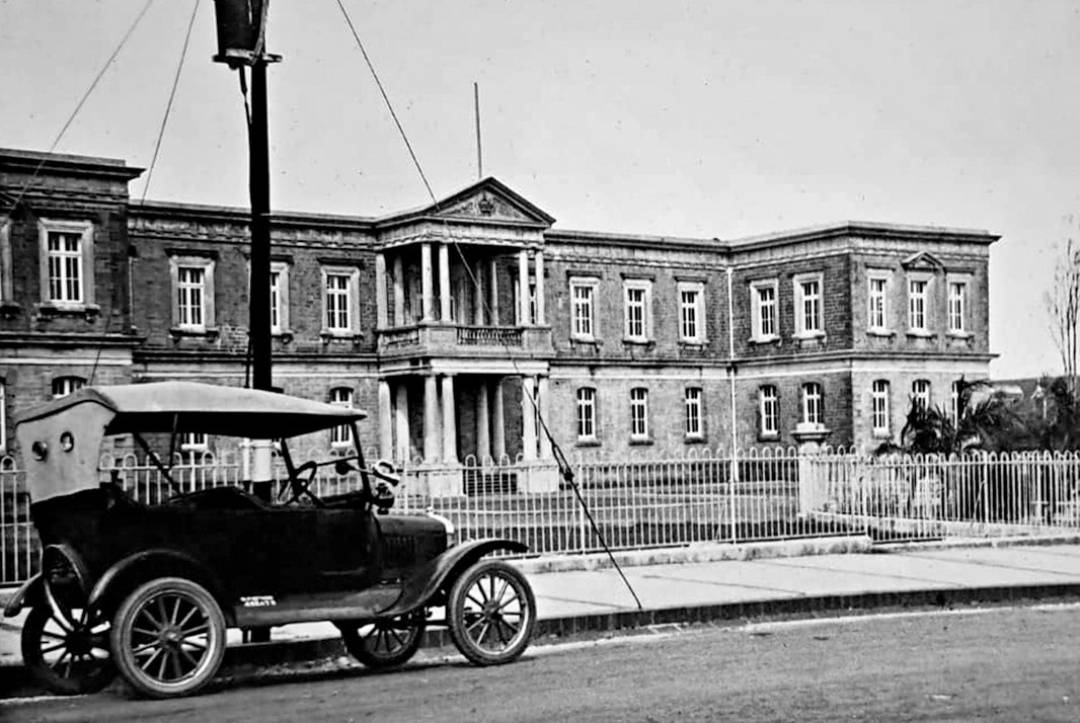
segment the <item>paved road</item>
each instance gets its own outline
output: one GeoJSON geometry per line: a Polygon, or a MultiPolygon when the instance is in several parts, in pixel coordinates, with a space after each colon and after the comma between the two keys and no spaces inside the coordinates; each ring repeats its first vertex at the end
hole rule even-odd
{"type": "Polygon", "coordinates": [[[535,649],[514,665],[479,670],[454,660],[433,661],[384,675],[354,671],[303,674],[271,685],[233,685],[193,698],[165,702],[129,700],[117,692],[82,698],[0,703],[0,721],[170,720],[234,721],[238,720],[375,721],[453,721],[882,720],[1079,720],[1080,714],[1080,605],[931,613],[764,624],[724,629],[711,628],[535,649]]]}

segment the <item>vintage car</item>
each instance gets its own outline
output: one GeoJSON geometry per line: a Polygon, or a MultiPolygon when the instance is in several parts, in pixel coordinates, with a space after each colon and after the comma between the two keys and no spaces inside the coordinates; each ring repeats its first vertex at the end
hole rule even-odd
{"type": "Polygon", "coordinates": [[[25,466],[31,516],[42,545],[41,572],[22,587],[6,607],[8,617],[29,606],[22,634],[23,659],[38,679],[54,692],[74,694],[100,690],[120,672],[137,693],[155,698],[192,694],[215,676],[226,650],[226,628],[261,628],[307,621],[332,621],[340,629],[346,649],[366,666],[381,668],[403,664],[418,650],[427,626],[446,626],[457,649],[475,665],[502,664],[516,659],[527,647],[537,619],[534,597],[526,578],[513,566],[487,556],[495,551],[526,552],[524,544],[502,538],[454,543],[454,526],[437,515],[386,514],[395,500],[388,484],[398,483],[384,462],[367,468],[357,442],[349,455],[297,464],[290,455],[288,439],[346,424],[355,433],[361,411],[269,392],[184,382],[88,387],[29,412],[17,420],[16,433],[25,466]],[[173,494],[159,504],[145,505],[126,492],[121,472],[99,472],[100,449],[106,438],[121,434],[139,444],[171,486],[170,468],[154,450],[174,449],[178,435],[191,432],[277,441],[276,452],[285,469],[270,495],[256,495],[239,484],[173,494]],[[312,485],[322,469],[357,481],[354,491],[320,498],[312,485]],[[446,611],[437,620],[431,609],[446,611]]]}

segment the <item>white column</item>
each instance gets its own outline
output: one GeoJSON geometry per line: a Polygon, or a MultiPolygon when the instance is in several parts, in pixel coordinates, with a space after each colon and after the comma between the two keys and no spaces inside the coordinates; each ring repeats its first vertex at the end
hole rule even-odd
{"type": "Polygon", "coordinates": [[[387,273],[385,257],[381,252],[375,254],[375,282],[376,304],[376,329],[384,329],[388,326],[387,281],[387,273]]]}
{"type": "Polygon", "coordinates": [[[522,391],[521,402],[522,424],[522,456],[525,461],[536,459],[537,445],[535,411],[531,395],[535,389],[535,376],[521,376],[522,391]]]}
{"type": "Polygon", "coordinates": [[[392,264],[393,286],[394,305],[393,310],[393,322],[396,327],[404,326],[405,322],[404,286],[403,263],[401,253],[395,254],[392,264]]]}
{"type": "Polygon", "coordinates": [[[389,459],[393,457],[393,417],[390,386],[387,380],[378,380],[378,398],[379,452],[381,457],[389,459]]]}
{"type": "Polygon", "coordinates": [[[435,375],[430,373],[424,377],[424,421],[423,425],[424,433],[423,450],[425,462],[430,463],[436,462],[440,456],[438,392],[435,375]]]}
{"type": "Polygon", "coordinates": [[[483,276],[483,271],[480,262],[476,262],[473,275],[475,280],[473,292],[474,316],[473,324],[477,326],[484,326],[484,305],[485,307],[483,276]]]}
{"type": "Polygon", "coordinates": [[[396,460],[400,462],[409,462],[410,449],[411,445],[408,402],[408,392],[406,384],[402,381],[397,384],[395,395],[395,408],[396,460]]]}
{"type": "Polygon", "coordinates": [[[504,397],[502,378],[497,378],[493,387],[492,442],[494,458],[498,461],[506,454],[505,435],[505,420],[504,397]]]}
{"type": "Polygon", "coordinates": [[[477,388],[476,407],[476,453],[479,463],[483,463],[487,458],[491,457],[490,428],[490,419],[488,386],[486,381],[481,381],[477,388]]]}
{"type": "MultiPolygon", "coordinates": [[[[540,411],[540,415],[546,425],[551,418],[549,411],[549,390],[550,388],[548,376],[540,376],[538,380],[538,404],[540,411]]],[[[543,460],[547,460],[552,458],[551,441],[543,429],[538,429],[537,432],[539,436],[539,457],[543,460]]]]}
{"type": "Polygon", "coordinates": [[[488,322],[492,326],[500,326],[499,313],[498,280],[496,259],[492,258],[489,262],[489,304],[491,317],[488,322]]]}
{"type": "Polygon", "coordinates": [[[421,271],[422,287],[421,291],[422,299],[422,321],[429,322],[433,320],[433,275],[431,249],[430,243],[423,243],[421,246],[421,271]]]}
{"type": "Polygon", "coordinates": [[[537,315],[536,324],[542,326],[546,324],[545,319],[544,271],[544,259],[542,250],[536,250],[535,255],[536,295],[537,315]]]}
{"type": "Polygon", "coordinates": [[[454,390],[454,375],[443,375],[441,389],[443,456],[443,460],[448,463],[454,464],[458,463],[456,435],[456,408],[454,390]]]}
{"type": "Polygon", "coordinates": [[[450,279],[449,246],[447,243],[439,243],[439,287],[440,309],[440,319],[444,322],[449,322],[451,319],[451,294],[450,279]]]}
{"type": "Polygon", "coordinates": [[[528,282],[529,270],[528,253],[526,249],[519,250],[519,289],[519,310],[518,308],[520,323],[523,327],[530,325],[531,320],[529,316],[529,286],[528,282]]]}

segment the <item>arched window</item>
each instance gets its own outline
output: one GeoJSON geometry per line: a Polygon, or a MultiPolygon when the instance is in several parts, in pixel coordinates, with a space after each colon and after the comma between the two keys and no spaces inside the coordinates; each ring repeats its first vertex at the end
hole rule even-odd
{"type": "Polygon", "coordinates": [[[759,390],[760,436],[765,437],[778,437],[778,392],[776,387],[772,385],[764,385],[759,390]]]}
{"type": "Polygon", "coordinates": [[[802,420],[804,424],[820,426],[823,425],[823,396],[821,384],[812,382],[802,385],[802,420]]]}
{"type": "Polygon", "coordinates": [[[875,380],[872,385],[871,399],[872,403],[872,426],[874,435],[888,435],[890,431],[890,403],[889,396],[890,386],[887,380],[875,380]]]}
{"type": "Polygon", "coordinates": [[[913,404],[925,409],[929,409],[931,402],[931,384],[929,380],[923,379],[917,379],[912,384],[912,398],[913,404]]]}
{"type": "MultiPolygon", "coordinates": [[[[350,408],[353,406],[353,389],[346,387],[337,387],[330,390],[329,403],[350,408]]],[[[331,429],[331,446],[336,447],[348,446],[352,443],[350,425],[341,425],[331,429]]]]}
{"type": "Polygon", "coordinates": [[[577,421],[577,441],[595,441],[597,433],[596,404],[596,389],[589,387],[582,387],[577,390],[576,397],[577,421]]]}

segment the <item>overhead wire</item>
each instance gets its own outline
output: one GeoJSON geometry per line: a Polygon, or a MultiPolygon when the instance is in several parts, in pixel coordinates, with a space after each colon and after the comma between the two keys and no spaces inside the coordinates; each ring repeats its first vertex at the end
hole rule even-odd
{"type": "Polygon", "coordinates": [[[98,72],[57,135],[29,178],[24,184],[6,214],[9,218],[14,211],[19,205],[47,162],[49,157],[55,150],[88,99],[146,14],[154,0],[147,0],[129,27],[112,53],[98,72]]]}
{"type": "MultiPolygon", "coordinates": [[[[643,605],[612,552],[589,507],[575,479],[573,470],[551,432],[536,399],[535,390],[522,383],[522,394],[529,402],[542,431],[550,445],[561,475],[573,491],[587,518],[593,531],[634,600],[639,610],[644,610],[643,605]]],[[[335,0],[375,82],[436,211],[439,212],[439,203],[385,88],[342,0],[335,0]]],[[[444,216],[442,220],[446,236],[455,250],[474,289],[481,286],[452,231],[448,221],[444,216]]],[[[515,357],[505,339],[499,336],[499,342],[504,348],[515,372],[524,377],[515,357]]],[[[495,318],[492,308],[483,295],[479,294],[479,301],[489,318],[495,318]]],[[[528,300],[524,292],[519,300],[522,316],[528,314],[528,300]]]]}

